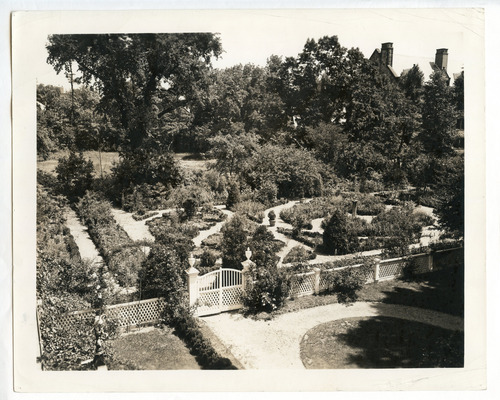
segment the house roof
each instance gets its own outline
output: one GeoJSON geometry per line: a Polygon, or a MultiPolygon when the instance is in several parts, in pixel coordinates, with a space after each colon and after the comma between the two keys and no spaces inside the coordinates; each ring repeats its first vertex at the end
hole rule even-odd
{"type": "Polygon", "coordinates": [[[434,72],[440,71],[445,73],[447,78],[450,79],[450,77],[447,71],[444,69],[439,68],[435,63],[436,62],[431,62],[429,63],[431,67],[434,72]]]}

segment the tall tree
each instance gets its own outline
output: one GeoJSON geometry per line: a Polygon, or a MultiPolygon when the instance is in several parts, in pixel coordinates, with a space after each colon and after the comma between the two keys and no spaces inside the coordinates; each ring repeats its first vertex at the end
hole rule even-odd
{"type": "Polygon", "coordinates": [[[357,49],[348,50],[341,46],[336,36],[325,36],[316,41],[312,39],[308,39],[302,51],[296,58],[290,57],[285,59],[280,68],[280,73],[282,82],[281,89],[281,95],[286,106],[287,113],[290,118],[295,117],[296,122],[299,117],[302,125],[315,125],[322,121],[340,121],[344,116],[344,109],[347,103],[350,86],[363,59],[362,53],[357,49]]]}
{"type": "Polygon", "coordinates": [[[431,74],[430,79],[425,85],[424,92],[424,103],[422,109],[422,129],[420,139],[424,147],[425,151],[435,156],[440,157],[453,154],[453,142],[456,132],[457,113],[453,103],[453,97],[452,90],[448,85],[446,76],[439,71],[431,74]]]}
{"type": "Polygon", "coordinates": [[[406,97],[415,103],[420,103],[423,94],[424,84],[424,73],[420,69],[418,65],[414,65],[413,67],[408,70],[405,74],[402,74],[399,80],[399,83],[406,97]]]}
{"type": "Polygon", "coordinates": [[[47,47],[49,54],[48,61],[58,73],[62,71],[69,73],[75,63],[79,74],[74,80],[96,89],[101,95],[100,105],[102,110],[115,116],[125,135],[121,144],[131,150],[138,148],[152,132],[161,128],[161,118],[166,114],[191,103],[198,92],[197,88],[203,84],[206,71],[212,57],[218,56],[222,50],[218,37],[210,33],[187,33],[185,34],[111,34],[89,35],[50,35],[47,47]]]}

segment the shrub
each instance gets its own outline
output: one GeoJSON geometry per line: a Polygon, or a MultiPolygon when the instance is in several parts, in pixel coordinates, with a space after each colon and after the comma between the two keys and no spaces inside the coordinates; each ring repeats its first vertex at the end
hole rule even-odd
{"type": "Polygon", "coordinates": [[[232,210],[235,212],[241,213],[251,220],[257,223],[261,224],[263,220],[265,207],[263,204],[257,202],[249,201],[243,201],[233,206],[232,210]]]}
{"type": "Polygon", "coordinates": [[[271,268],[273,269],[263,268],[254,265],[250,272],[249,284],[243,296],[243,303],[247,312],[254,314],[261,312],[272,312],[282,307],[290,293],[292,275],[285,269],[271,268]]]}
{"type": "Polygon", "coordinates": [[[271,210],[268,214],[269,221],[270,220],[276,220],[276,215],[274,211],[275,210],[271,210]]]}
{"type": "Polygon", "coordinates": [[[324,250],[331,254],[348,254],[357,251],[359,244],[358,239],[355,233],[349,230],[347,219],[347,215],[340,210],[336,210],[328,220],[325,227],[323,235],[323,246],[324,250]]]}
{"type": "Polygon", "coordinates": [[[257,191],[256,196],[257,201],[267,206],[270,206],[276,203],[277,198],[278,190],[278,186],[274,183],[269,181],[265,181],[257,191]]]}
{"type": "Polygon", "coordinates": [[[156,201],[152,195],[156,195],[159,193],[148,193],[148,190],[164,188],[168,194],[170,189],[179,185],[182,180],[181,170],[179,164],[175,159],[173,153],[154,151],[145,148],[143,149],[137,149],[133,152],[121,154],[120,162],[113,168],[112,173],[115,179],[116,185],[120,188],[120,192],[127,194],[130,193],[135,186],[143,186],[142,195],[145,202],[156,201]]]}
{"type": "Polygon", "coordinates": [[[120,202],[117,198],[117,203],[121,202],[121,206],[123,210],[131,212],[144,212],[147,210],[153,210],[161,208],[166,208],[169,204],[168,199],[170,192],[170,188],[159,182],[155,184],[141,183],[122,190],[120,202]]]}
{"type": "Polygon", "coordinates": [[[284,244],[284,243],[274,239],[274,235],[264,226],[260,225],[255,231],[248,245],[252,252],[252,261],[262,268],[271,268],[275,267],[280,258],[276,254],[284,244]]]}
{"type": "Polygon", "coordinates": [[[196,199],[194,198],[189,198],[184,201],[182,205],[186,216],[189,219],[193,218],[196,214],[198,207],[198,203],[196,199]]]}
{"type": "Polygon", "coordinates": [[[316,258],[316,254],[312,251],[303,247],[304,246],[295,246],[295,247],[291,249],[289,253],[284,257],[283,262],[284,263],[291,263],[307,261],[316,258]]]}
{"type": "Polygon", "coordinates": [[[356,301],[358,296],[358,292],[364,285],[373,268],[369,265],[366,264],[361,267],[348,267],[340,270],[336,270],[325,273],[325,281],[327,286],[326,293],[336,293],[338,301],[341,303],[350,303],[356,301]]]}
{"type": "Polygon", "coordinates": [[[205,248],[202,253],[200,259],[200,267],[203,268],[209,268],[214,266],[219,256],[214,250],[209,249],[205,248]]]}
{"type": "Polygon", "coordinates": [[[79,216],[83,223],[87,225],[89,234],[104,260],[108,266],[110,271],[123,286],[131,286],[135,285],[137,278],[137,274],[144,258],[144,254],[129,237],[122,227],[117,224],[111,213],[111,205],[106,201],[101,200],[95,193],[89,192],[78,202],[76,209],[79,216]]]}
{"type": "Polygon", "coordinates": [[[168,305],[165,310],[164,319],[168,325],[184,314],[189,308],[189,304],[184,270],[188,268],[183,264],[174,250],[163,244],[155,244],[151,249],[149,254],[140,272],[140,276],[143,294],[147,298],[163,297],[168,305]]]}
{"type": "Polygon", "coordinates": [[[218,233],[211,235],[204,240],[202,242],[202,247],[207,247],[216,250],[221,250],[221,246],[222,240],[223,235],[221,233],[218,233]]]}
{"type": "Polygon", "coordinates": [[[236,214],[223,226],[221,231],[223,235],[221,245],[223,267],[228,268],[242,269],[241,262],[246,259],[245,254],[247,247],[247,238],[250,234],[251,224],[244,215],[236,214]]]}
{"type": "Polygon", "coordinates": [[[41,357],[41,362],[45,370],[85,370],[91,368],[91,364],[81,365],[82,361],[88,360],[94,358],[95,346],[95,336],[93,330],[93,320],[89,319],[84,319],[76,321],[66,326],[59,323],[60,316],[72,309],[84,309],[89,308],[89,304],[84,302],[76,296],[59,292],[57,296],[43,296],[42,306],[38,308],[41,339],[43,350],[41,357]]]}
{"type": "Polygon", "coordinates": [[[149,218],[158,214],[159,213],[154,211],[148,212],[141,211],[143,212],[138,212],[132,215],[132,218],[137,221],[141,221],[145,219],[149,218]]]}
{"type": "Polygon", "coordinates": [[[60,158],[55,170],[57,174],[58,188],[63,195],[67,196],[70,201],[76,201],[85,194],[86,191],[90,189],[93,181],[93,172],[94,170],[92,161],[85,159],[82,153],[78,155],[71,151],[67,158],[65,157],[60,158]]]}
{"type": "Polygon", "coordinates": [[[197,320],[188,313],[184,313],[173,321],[171,325],[175,328],[175,333],[184,341],[191,352],[195,356],[197,361],[203,369],[212,369],[217,370],[236,369],[229,359],[221,357],[213,347],[209,340],[204,337],[198,325],[197,320]]]}
{"type": "Polygon", "coordinates": [[[52,174],[38,169],[37,172],[37,184],[43,185],[44,189],[44,190],[53,192],[53,189],[57,188],[58,184],[57,177],[52,174]]]}
{"type": "Polygon", "coordinates": [[[375,235],[386,237],[386,251],[391,255],[395,256],[406,255],[408,252],[408,246],[419,238],[421,232],[422,226],[417,217],[412,206],[408,205],[401,207],[395,207],[385,211],[372,220],[372,228],[375,235]]]}

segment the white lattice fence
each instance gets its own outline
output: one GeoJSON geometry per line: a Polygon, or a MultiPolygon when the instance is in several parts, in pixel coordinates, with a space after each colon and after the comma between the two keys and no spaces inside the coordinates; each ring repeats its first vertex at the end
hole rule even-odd
{"type": "Polygon", "coordinates": [[[77,322],[81,321],[86,320],[90,323],[93,323],[96,314],[96,310],[85,310],[68,313],[59,317],[59,324],[63,327],[67,329],[73,326],[77,322]]]}
{"type": "MultiPolygon", "coordinates": [[[[165,300],[161,298],[156,298],[139,301],[114,305],[106,307],[105,314],[116,319],[119,327],[124,327],[159,322],[162,312],[166,305],[165,300]]],[[[89,310],[72,312],[64,315],[59,318],[59,322],[62,326],[67,328],[75,323],[75,321],[87,320],[92,323],[96,314],[96,310],[89,310]]]]}
{"type": "Polygon", "coordinates": [[[165,300],[161,298],[154,298],[141,301],[127,303],[109,306],[106,310],[106,315],[116,318],[120,327],[124,327],[159,322],[162,313],[165,308],[166,304],[165,300]]]}
{"type": "Polygon", "coordinates": [[[299,297],[314,294],[315,288],[316,275],[314,271],[311,272],[295,275],[292,280],[291,287],[290,295],[293,297],[299,297]]]}
{"type": "Polygon", "coordinates": [[[378,280],[385,280],[392,279],[396,277],[401,276],[404,268],[407,262],[405,259],[399,258],[394,259],[385,260],[380,263],[380,267],[379,271],[378,280]]]}

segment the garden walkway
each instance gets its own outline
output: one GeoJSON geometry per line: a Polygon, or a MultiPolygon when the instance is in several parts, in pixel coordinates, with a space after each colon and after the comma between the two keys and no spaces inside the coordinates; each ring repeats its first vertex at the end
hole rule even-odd
{"type": "Polygon", "coordinates": [[[88,234],[88,230],[86,226],[82,225],[76,214],[74,210],[68,208],[65,215],[66,219],[66,224],[77,245],[79,249],[80,255],[83,258],[91,260],[95,263],[99,263],[103,261],[97,250],[93,242],[90,238],[88,234]]]}
{"type": "Polygon", "coordinates": [[[169,209],[157,210],[155,215],[150,217],[143,220],[137,221],[131,216],[134,214],[118,209],[112,208],[111,210],[114,218],[117,222],[125,231],[132,240],[137,241],[145,240],[154,241],[154,237],[150,232],[148,227],[146,224],[147,221],[160,217],[164,213],[171,212],[175,209],[169,209]]]}
{"type": "MultiPolygon", "coordinates": [[[[264,210],[265,216],[261,225],[267,226],[269,231],[274,235],[275,239],[279,240],[285,243],[285,245],[277,254],[280,258],[280,264],[283,260],[293,247],[302,246],[307,249],[314,250],[308,246],[285,235],[277,231],[278,228],[292,229],[292,225],[285,222],[280,218],[280,212],[286,209],[291,208],[300,202],[298,201],[290,201],[286,203],[275,207],[264,210]],[[268,214],[270,211],[274,211],[276,215],[276,222],[274,227],[269,226],[269,221],[268,214]]],[[[311,200],[309,198],[306,202],[311,200]]]]}
{"type": "Polygon", "coordinates": [[[447,314],[420,308],[390,304],[378,303],[357,302],[350,306],[338,304],[333,304],[311,308],[277,316],[272,320],[267,321],[248,319],[237,313],[225,313],[201,318],[234,356],[238,359],[245,369],[304,369],[300,354],[300,343],[303,336],[316,325],[343,318],[360,317],[385,316],[420,322],[447,329],[463,331],[463,319],[447,314]]]}
{"type": "Polygon", "coordinates": [[[201,247],[201,243],[210,236],[219,232],[224,224],[232,217],[233,213],[232,211],[226,209],[224,205],[220,206],[214,206],[229,217],[228,218],[216,224],[207,230],[200,231],[199,233],[193,240],[195,247],[201,247]]]}

